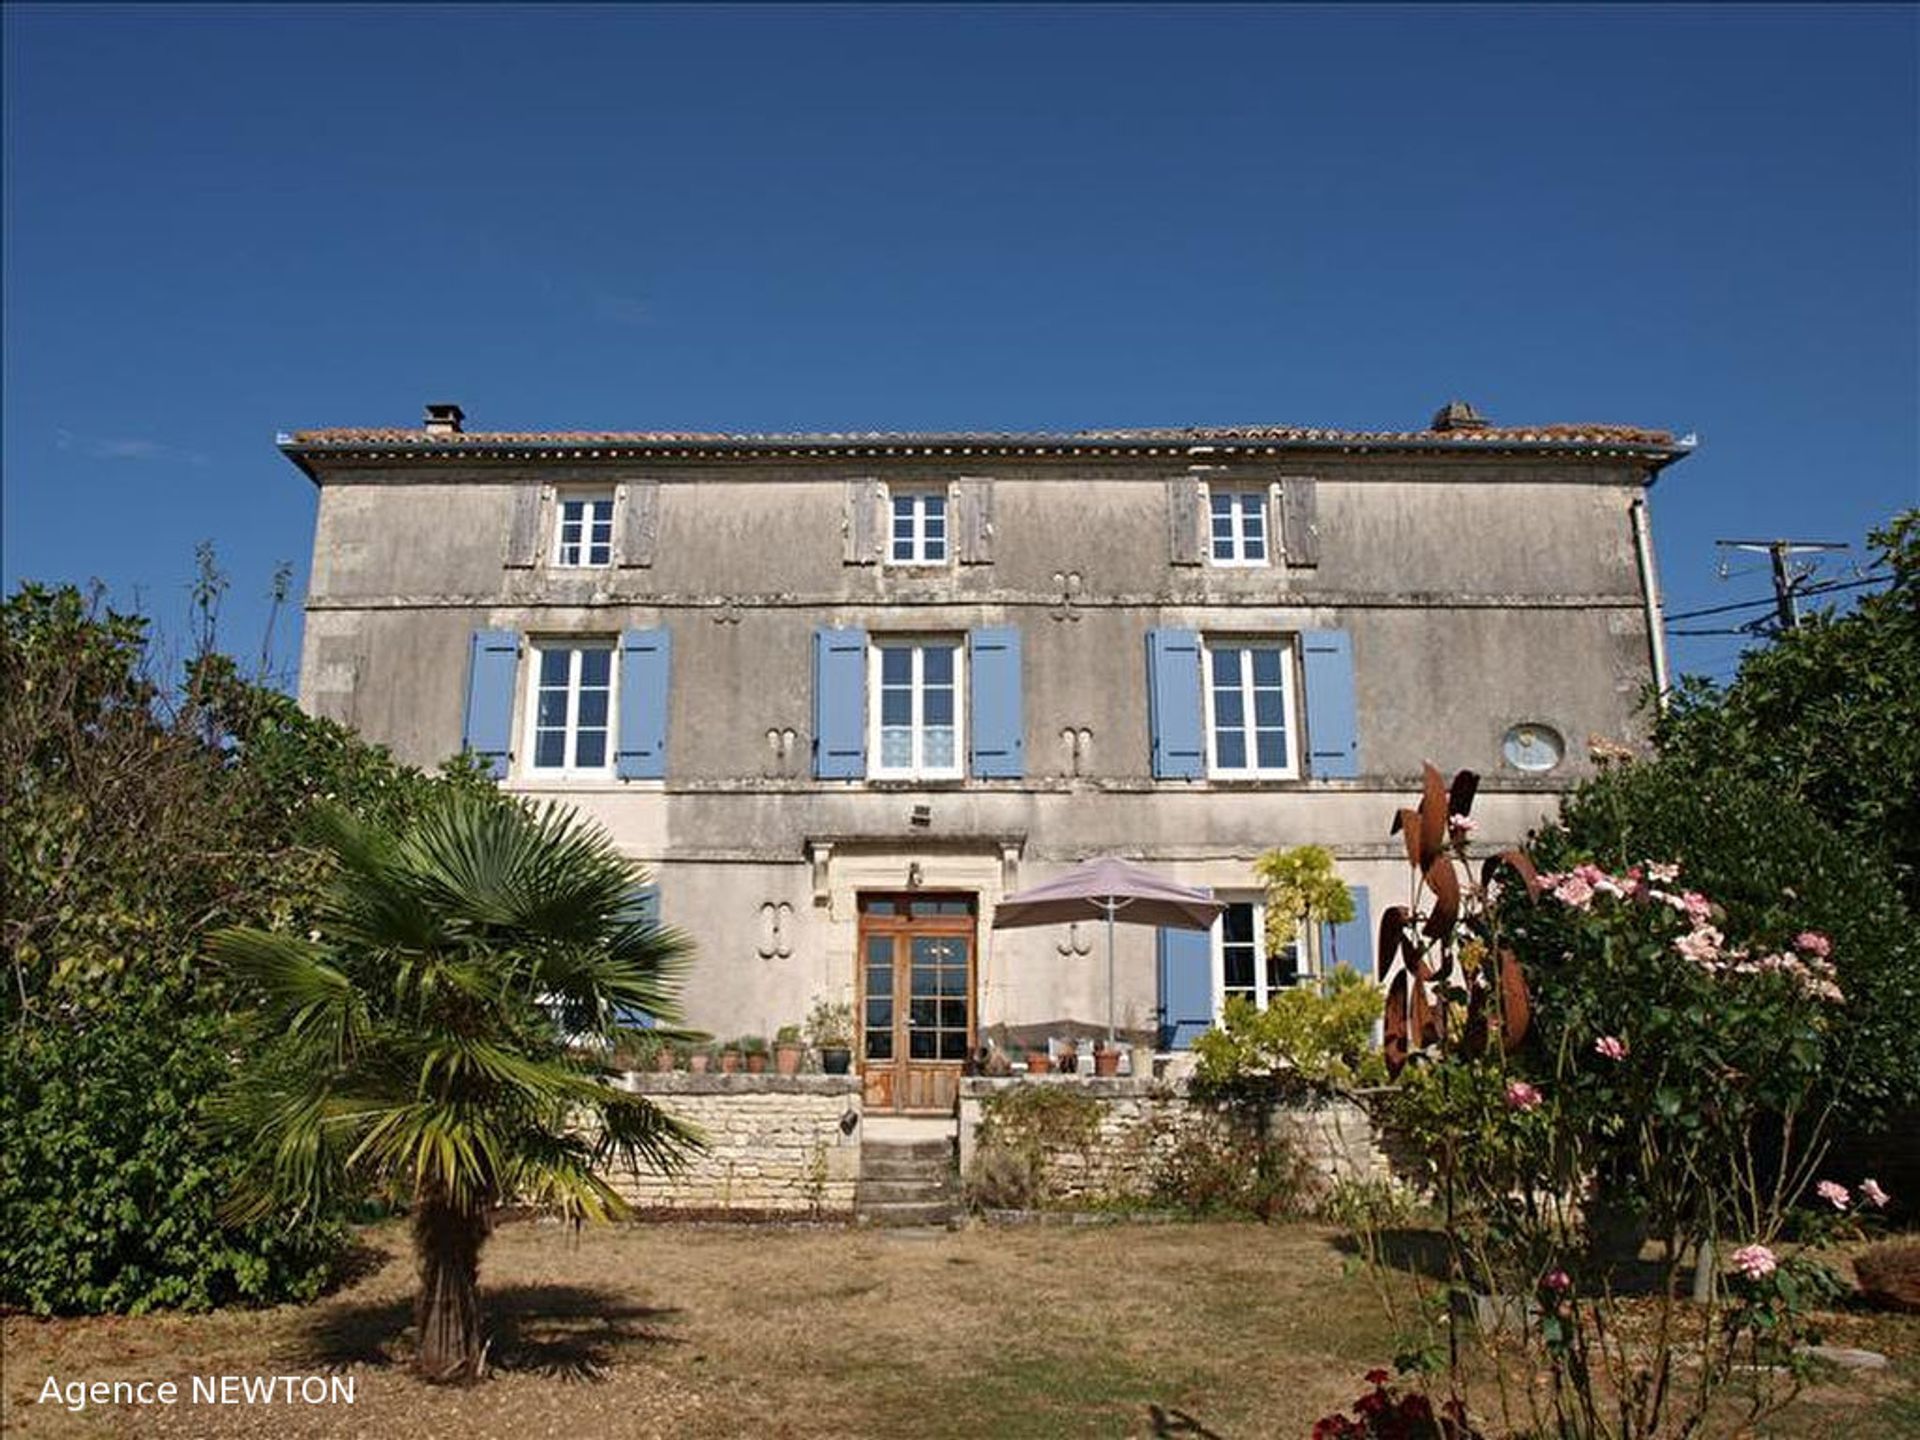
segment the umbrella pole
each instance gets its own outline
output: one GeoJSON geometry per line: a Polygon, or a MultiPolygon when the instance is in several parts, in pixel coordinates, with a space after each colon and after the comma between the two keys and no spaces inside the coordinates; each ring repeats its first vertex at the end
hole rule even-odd
{"type": "Polygon", "coordinates": [[[1112,1049],[1116,1036],[1114,1018],[1115,990],[1115,937],[1114,930],[1117,902],[1110,897],[1105,903],[1107,939],[1108,1002],[1107,1029],[1108,1047],[1112,1049]]]}

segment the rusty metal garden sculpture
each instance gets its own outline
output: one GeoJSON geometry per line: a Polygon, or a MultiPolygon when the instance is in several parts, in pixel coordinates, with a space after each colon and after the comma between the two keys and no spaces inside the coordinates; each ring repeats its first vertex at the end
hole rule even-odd
{"type": "Polygon", "coordinates": [[[1401,835],[1413,876],[1410,904],[1387,907],[1380,920],[1377,951],[1380,980],[1386,990],[1383,1054],[1390,1074],[1397,1076],[1416,1052],[1437,1049],[1468,1055],[1483,1053],[1491,1044],[1510,1052],[1526,1038],[1532,1009],[1523,972],[1514,952],[1500,944],[1488,921],[1490,883],[1501,868],[1511,869],[1534,898],[1541,888],[1537,872],[1526,852],[1513,847],[1485,859],[1476,878],[1466,856],[1471,812],[1478,785],[1477,773],[1461,769],[1448,786],[1432,764],[1423,766],[1423,794],[1417,807],[1398,810],[1389,832],[1401,835]]]}

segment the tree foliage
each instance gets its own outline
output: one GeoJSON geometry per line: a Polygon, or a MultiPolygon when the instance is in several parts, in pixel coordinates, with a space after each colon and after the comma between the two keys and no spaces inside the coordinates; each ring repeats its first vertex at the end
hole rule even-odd
{"type": "Polygon", "coordinates": [[[411,1208],[422,1284],[416,1308],[420,1370],[434,1380],[477,1376],[484,1355],[476,1290],[479,1255],[493,1208],[508,1202],[535,1204],[573,1220],[617,1218],[629,1209],[607,1178],[608,1168],[673,1164],[696,1137],[644,1097],[609,1084],[609,1060],[635,1033],[625,1018],[638,1012],[671,1022],[687,942],[652,922],[635,900],[644,877],[602,831],[555,805],[539,810],[494,796],[453,792],[438,798],[404,830],[362,825],[337,808],[321,808],[310,823],[335,865],[312,934],[235,927],[215,934],[211,953],[259,994],[244,1072],[223,1098],[222,1117],[249,1148],[238,1213],[252,1220],[276,1213],[326,1215],[334,1198],[371,1189],[411,1208]]]}
{"type": "Polygon", "coordinates": [[[6,600],[0,635],[0,833],[5,855],[4,990],[0,1005],[0,1301],[45,1313],[204,1305],[311,1295],[325,1279],[341,1238],[326,1218],[225,1227],[216,1212],[239,1170],[235,1147],[206,1128],[206,1100],[230,1072],[232,987],[201,962],[204,934],[223,923],[296,924],[312,911],[324,862],[296,833],[303,813],[322,795],[379,816],[409,813],[444,782],[404,767],[341,727],[303,716],[290,698],[244,681],[227,658],[203,651],[176,685],[159,674],[146,622],[67,588],[26,585],[6,600]]]}
{"type": "Polygon", "coordinates": [[[1920,911],[1920,510],[1904,512],[1870,538],[1889,584],[1843,615],[1817,612],[1769,646],[1746,654],[1735,679],[1723,689],[1696,679],[1681,687],[1656,733],[1660,752],[1681,774],[1740,776],[1798,801],[1862,852],[1883,862],[1913,910],[1920,911]]]}

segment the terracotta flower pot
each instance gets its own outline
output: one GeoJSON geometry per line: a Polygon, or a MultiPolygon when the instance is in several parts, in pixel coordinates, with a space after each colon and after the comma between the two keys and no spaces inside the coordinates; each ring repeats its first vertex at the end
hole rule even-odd
{"type": "Polygon", "coordinates": [[[1030,1075],[1040,1075],[1050,1073],[1052,1069],[1052,1060],[1045,1052],[1035,1052],[1027,1057],[1027,1070],[1030,1075]]]}
{"type": "Polygon", "coordinates": [[[720,1072],[724,1074],[732,1074],[740,1072],[742,1055],[739,1051],[729,1050],[721,1052],[720,1058],[720,1072]]]}
{"type": "Polygon", "coordinates": [[[1116,1049],[1109,1050],[1097,1050],[1093,1057],[1095,1075],[1101,1077],[1117,1077],[1120,1052],[1116,1049]]]}
{"type": "Polygon", "coordinates": [[[695,1074],[702,1074],[707,1073],[710,1067],[712,1058],[710,1054],[704,1051],[696,1051],[689,1056],[689,1072],[695,1074]]]}
{"type": "Polygon", "coordinates": [[[756,1075],[765,1073],[768,1068],[768,1055],[764,1052],[757,1051],[745,1054],[745,1063],[747,1073],[756,1075]]]}
{"type": "Polygon", "coordinates": [[[672,1073],[676,1067],[676,1057],[671,1049],[660,1051],[655,1058],[653,1067],[654,1073],[672,1073]]]}
{"type": "Polygon", "coordinates": [[[777,1074],[784,1076],[798,1075],[804,1054],[804,1047],[798,1044],[783,1044],[775,1046],[775,1069],[777,1074]]]}

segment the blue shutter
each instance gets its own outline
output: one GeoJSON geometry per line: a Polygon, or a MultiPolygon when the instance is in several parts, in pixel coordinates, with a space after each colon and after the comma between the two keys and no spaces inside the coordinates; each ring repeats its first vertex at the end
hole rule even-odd
{"type": "Polygon", "coordinates": [[[1307,721],[1308,773],[1315,778],[1356,778],[1359,774],[1356,694],[1350,637],[1344,630],[1307,631],[1301,635],[1307,721]]]}
{"type": "Polygon", "coordinates": [[[619,738],[616,771],[621,779],[663,779],[665,767],[671,645],[669,631],[629,629],[622,633],[619,688],[619,738]]]}
{"type": "Polygon", "coordinates": [[[1024,774],[1024,723],[1021,668],[1021,635],[1017,627],[975,629],[970,636],[971,774],[978,778],[1020,779],[1024,774]]]}
{"type": "Polygon", "coordinates": [[[813,657],[813,750],[815,779],[859,779],[865,776],[867,632],[861,628],[834,629],[823,626],[815,630],[813,657]]]}
{"type": "Polygon", "coordinates": [[[647,928],[658,928],[660,924],[660,890],[658,884],[651,883],[634,888],[630,900],[630,917],[647,928]]]}
{"type": "MultiPolygon", "coordinates": [[[[650,929],[660,925],[660,891],[658,885],[651,883],[633,888],[619,918],[624,922],[636,922],[650,929]]],[[[646,1029],[656,1028],[659,1023],[658,1017],[642,1008],[635,1006],[620,1006],[615,1009],[616,1018],[625,1025],[646,1029]]]]}
{"type": "Polygon", "coordinates": [[[1323,971],[1330,974],[1336,966],[1357,970],[1362,976],[1371,978],[1373,974],[1373,940],[1368,889],[1363,886],[1349,886],[1348,891],[1354,910],[1354,919],[1344,924],[1322,924],[1321,929],[1321,960],[1323,971]]]}
{"type": "Polygon", "coordinates": [[[519,636],[515,631],[475,630],[471,636],[470,661],[463,724],[463,748],[490,762],[490,774],[495,780],[506,778],[511,747],[514,693],[519,651],[519,636]]]}
{"type": "Polygon", "coordinates": [[[1152,772],[1155,779],[1202,779],[1205,753],[1202,726],[1200,643],[1197,631],[1154,628],[1147,633],[1149,708],[1152,772]]]}
{"type": "Polygon", "coordinates": [[[1162,1049],[1185,1049],[1213,1024],[1212,953],[1210,932],[1163,927],[1157,929],[1160,1032],[1157,1045],[1162,1049]]]}

